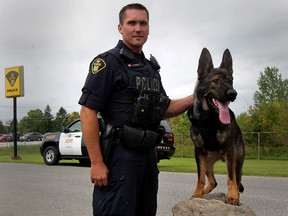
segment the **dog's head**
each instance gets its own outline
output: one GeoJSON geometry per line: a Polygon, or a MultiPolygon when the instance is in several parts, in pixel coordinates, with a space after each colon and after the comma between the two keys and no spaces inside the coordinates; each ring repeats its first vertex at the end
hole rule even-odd
{"type": "Polygon", "coordinates": [[[230,122],[229,103],[235,101],[237,94],[233,87],[233,79],[232,58],[229,50],[227,48],[223,54],[222,62],[219,68],[214,68],[213,65],[212,58],[209,51],[204,47],[199,58],[198,71],[198,79],[195,91],[196,100],[194,100],[194,114],[199,113],[199,108],[206,112],[210,111],[215,112],[219,114],[219,120],[224,124],[229,124],[230,122]]]}

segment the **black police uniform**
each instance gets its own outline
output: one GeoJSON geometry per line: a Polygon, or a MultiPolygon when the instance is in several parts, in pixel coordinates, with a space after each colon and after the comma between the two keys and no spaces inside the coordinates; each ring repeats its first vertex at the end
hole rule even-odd
{"type": "MultiPolygon", "coordinates": [[[[124,125],[143,131],[156,131],[170,102],[162,85],[161,78],[158,71],[160,68],[155,59],[148,61],[143,54],[135,54],[120,40],[115,48],[97,56],[91,63],[89,73],[86,80],[79,103],[84,106],[99,111],[105,123],[109,124],[121,129],[124,125]]],[[[126,145],[125,135],[121,132],[121,137],[113,147],[110,158],[107,164],[109,171],[108,187],[95,187],[93,195],[93,209],[94,215],[129,215],[133,216],[137,215],[156,215],[157,203],[158,181],[158,172],[156,154],[154,148],[131,148],[126,145]]],[[[132,142],[139,142],[132,139],[132,142]]]]}

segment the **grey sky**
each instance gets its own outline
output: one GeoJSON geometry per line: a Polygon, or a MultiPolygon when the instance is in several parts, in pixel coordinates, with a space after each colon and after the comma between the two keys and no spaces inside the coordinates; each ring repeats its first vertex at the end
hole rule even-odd
{"type": "MultiPolygon", "coordinates": [[[[144,52],[147,58],[152,53],[161,65],[162,80],[167,93],[172,98],[178,98],[189,95],[193,92],[196,81],[196,73],[199,56],[203,47],[208,48],[213,58],[214,66],[219,66],[224,50],[228,47],[233,57],[234,75],[234,86],[238,93],[237,99],[230,106],[237,115],[248,110],[249,106],[253,104],[253,94],[258,88],[257,83],[260,73],[266,66],[279,68],[283,78],[288,78],[288,51],[287,47],[288,33],[288,1],[284,0],[245,0],[241,1],[231,0],[208,1],[180,0],[137,1],[143,3],[150,12],[150,33],[148,41],[144,47],[144,52]]],[[[43,112],[46,105],[50,105],[54,116],[62,105],[68,112],[79,111],[78,100],[87,74],[90,61],[98,54],[114,47],[121,36],[117,30],[119,10],[126,4],[132,2],[123,0],[28,0],[0,0],[0,69],[3,73],[0,77],[0,120],[4,122],[9,119],[13,120],[13,100],[5,98],[4,70],[9,67],[23,65],[25,77],[25,96],[17,99],[18,107],[18,120],[27,114],[28,110],[40,108],[43,112]]]]}

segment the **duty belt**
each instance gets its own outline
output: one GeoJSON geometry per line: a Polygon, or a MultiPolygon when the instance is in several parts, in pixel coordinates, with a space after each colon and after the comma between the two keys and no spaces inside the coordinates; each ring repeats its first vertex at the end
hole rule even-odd
{"type": "Polygon", "coordinates": [[[119,138],[120,138],[121,142],[125,147],[135,149],[140,149],[144,151],[150,150],[155,148],[158,143],[160,143],[161,140],[164,133],[163,127],[156,131],[158,132],[151,130],[143,130],[125,125],[122,127],[117,129],[119,138]]]}

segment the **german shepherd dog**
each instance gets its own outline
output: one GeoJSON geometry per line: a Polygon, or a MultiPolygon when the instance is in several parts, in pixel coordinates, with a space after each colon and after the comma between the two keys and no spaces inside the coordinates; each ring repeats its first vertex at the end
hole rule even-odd
{"type": "Polygon", "coordinates": [[[210,52],[204,47],[199,59],[198,72],[198,78],[194,92],[194,100],[193,107],[188,110],[188,116],[191,122],[190,134],[195,146],[195,157],[197,165],[198,177],[197,185],[192,197],[197,198],[201,198],[204,194],[208,194],[218,185],[214,176],[214,163],[219,160],[225,161],[227,169],[227,175],[228,193],[226,194],[225,203],[236,205],[240,205],[239,196],[239,192],[243,192],[244,188],[241,182],[243,161],[244,163],[245,151],[241,131],[236,121],[234,113],[229,109],[228,105],[236,99],[237,93],[233,87],[233,79],[232,58],[229,50],[227,48],[223,55],[222,62],[219,68],[214,68],[210,52]],[[205,182],[205,173],[208,179],[208,184],[204,190],[205,182]]]}

